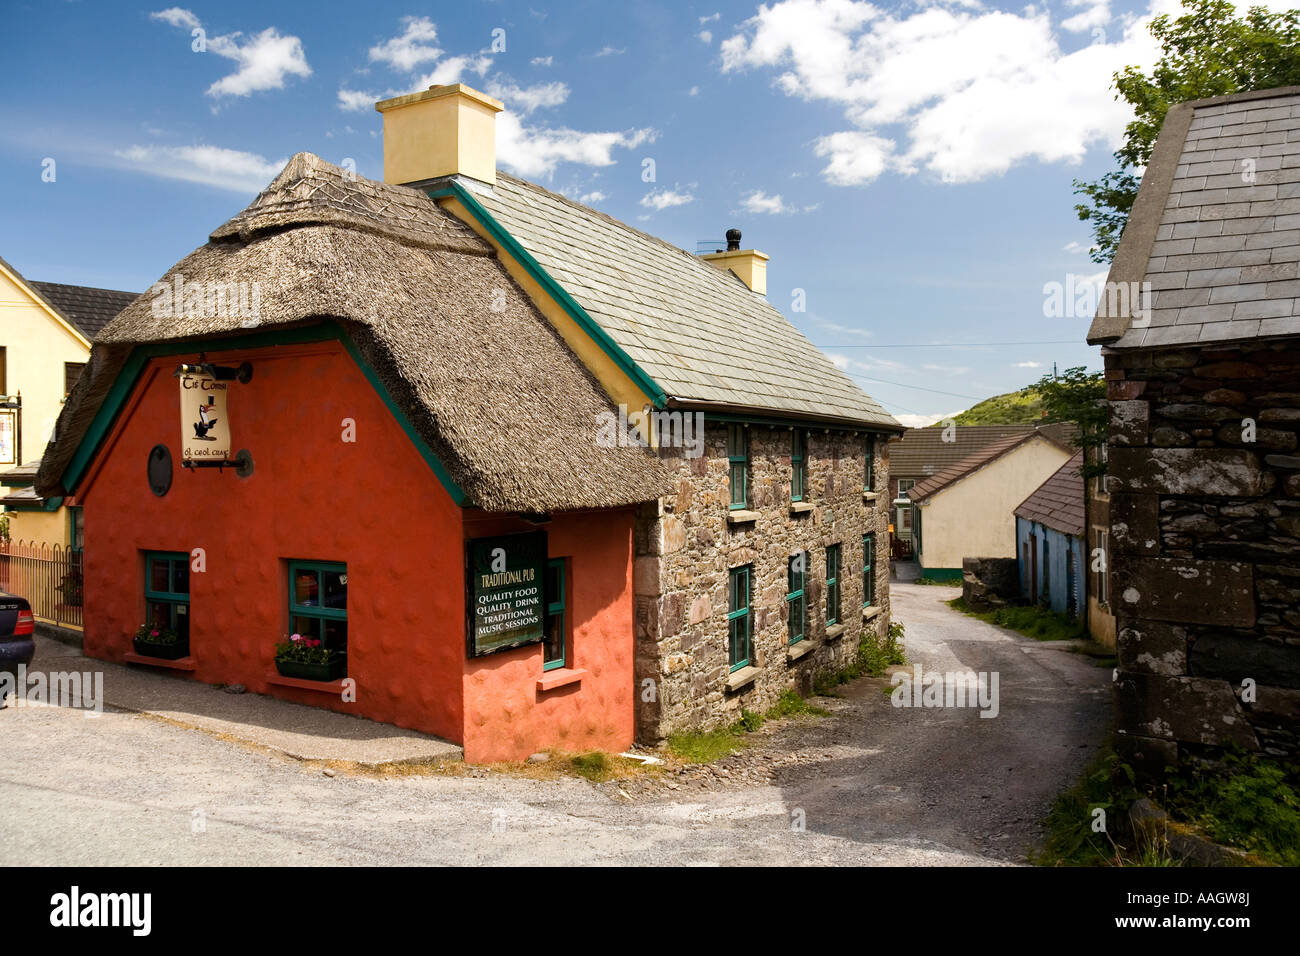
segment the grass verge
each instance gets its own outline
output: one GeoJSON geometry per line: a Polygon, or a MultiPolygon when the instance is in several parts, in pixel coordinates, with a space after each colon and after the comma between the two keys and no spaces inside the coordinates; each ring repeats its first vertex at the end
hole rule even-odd
{"type": "Polygon", "coordinates": [[[1058,640],[1079,640],[1088,638],[1085,626],[1078,619],[1034,605],[1028,606],[1010,606],[988,611],[978,611],[969,607],[961,596],[947,602],[948,606],[968,615],[1039,640],[1047,641],[1058,640]]]}
{"type": "Polygon", "coordinates": [[[814,682],[814,693],[819,696],[834,696],[837,687],[863,676],[881,677],[889,666],[905,664],[906,660],[903,642],[905,626],[895,620],[890,626],[886,635],[882,638],[870,632],[861,635],[857,651],[852,662],[839,670],[821,676],[814,682]]]}
{"type": "Polygon", "coordinates": [[[690,763],[709,763],[731,754],[748,745],[747,735],[756,731],[768,720],[799,716],[828,716],[829,712],[810,703],[793,690],[787,690],[765,714],[742,709],[740,719],[731,725],[711,731],[674,734],[668,737],[667,746],[673,756],[690,763]]]}

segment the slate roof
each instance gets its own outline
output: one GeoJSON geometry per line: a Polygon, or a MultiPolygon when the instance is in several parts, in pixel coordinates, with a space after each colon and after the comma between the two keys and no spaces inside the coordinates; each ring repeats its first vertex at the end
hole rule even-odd
{"type": "Polygon", "coordinates": [[[955,426],[953,436],[955,441],[943,441],[945,430],[941,425],[908,429],[897,442],[891,443],[889,473],[891,478],[919,478],[933,475],[961,461],[995,441],[1032,432],[1035,426],[1028,424],[1013,425],[955,426]]]}
{"type": "Polygon", "coordinates": [[[29,285],[50,305],[87,337],[92,341],[102,328],[137,297],[138,293],[47,282],[29,281],[29,285]]]}
{"type": "Polygon", "coordinates": [[[1016,517],[1036,522],[1065,534],[1080,537],[1084,534],[1086,518],[1084,484],[1081,470],[1084,457],[1081,452],[1070,459],[1014,510],[1016,517]]]}
{"type": "Polygon", "coordinates": [[[1101,302],[1087,341],[1122,348],[1193,344],[1300,334],[1300,86],[1211,98],[1177,105],[1168,112],[1109,275],[1107,283],[1149,282],[1153,297],[1148,314],[1127,315],[1118,303],[1101,302]]]}
{"type": "Polygon", "coordinates": [[[534,184],[500,173],[494,188],[476,187],[472,194],[646,374],[683,407],[693,402],[764,410],[778,416],[832,419],[902,431],[902,426],[813,345],[762,296],[749,290],[735,275],[720,270],[681,249],[534,184]]]}
{"type": "Polygon", "coordinates": [[[971,474],[1023,444],[1039,436],[1061,447],[1068,447],[1065,442],[1056,437],[1060,432],[1046,425],[990,442],[981,449],[942,471],[919,482],[906,493],[912,502],[920,502],[971,474]]]}

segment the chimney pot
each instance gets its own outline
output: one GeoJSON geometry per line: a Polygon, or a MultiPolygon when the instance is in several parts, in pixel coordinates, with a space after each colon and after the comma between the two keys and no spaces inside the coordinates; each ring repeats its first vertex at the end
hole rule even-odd
{"type": "Polygon", "coordinates": [[[740,248],[740,243],[742,236],[741,230],[737,228],[731,228],[726,231],[727,247],[727,251],[738,251],[740,248]]]}

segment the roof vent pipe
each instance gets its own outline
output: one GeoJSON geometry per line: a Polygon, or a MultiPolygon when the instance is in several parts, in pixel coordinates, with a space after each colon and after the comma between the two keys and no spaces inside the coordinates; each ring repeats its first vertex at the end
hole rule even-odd
{"type": "Polygon", "coordinates": [[[727,244],[726,251],[736,251],[740,250],[740,243],[742,236],[741,230],[736,228],[727,229],[726,236],[727,244]]]}

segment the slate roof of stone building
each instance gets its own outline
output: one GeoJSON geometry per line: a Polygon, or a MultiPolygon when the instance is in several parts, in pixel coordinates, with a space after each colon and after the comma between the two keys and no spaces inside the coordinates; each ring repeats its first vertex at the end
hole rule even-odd
{"type": "Polygon", "coordinates": [[[1300,334],[1300,87],[1287,87],[1178,104],[1169,109],[1107,280],[1116,288],[1149,281],[1154,300],[1135,316],[1119,300],[1101,302],[1087,341],[1122,348],[1217,342],[1300,334]]]}
{"type": "Polygon", "coordinates": [[[496,185],[473,191],[473,196],[653,381],[680,404],[699,403],[763,410],[780,416],[829,418],[902,431],[902,426],[811,343],[774,307],[737,278],[670,244],[534,184],[498,172],[496,185]]]}
{"type": "Polygon", "coordinates": [[[993,442],[1017,435],[1029,434],[1035,426],[1027,424],[1012,425],[956,426],[953,435],[954,441],[944,441],[945,429],[940,425],[908,429],[899,440],[890,445],[890,477],[913,477],[933,475],[959,462],[993,442]]]}
{"type": "Polygon", "coordinates": [[[1086,525],[1084,486],[1082,471],[1083,456],[1081,451],[1070,459],[1015,509],[1014,513],[1017,517],[1036,522],[1068,535],[1082,536],[1086,525]]]}
{"type": "Polygon", "coordinates": [[[1043,426],[1007,436],[989,443],[983,448],[947,468],[917,483],[906,493],[912,502],[920,502],[970,475],[1018,447],[1037,437],[1041,437],[1063,448],[1069,447],[1060,437],[1061,429],[1043,426]]]}

